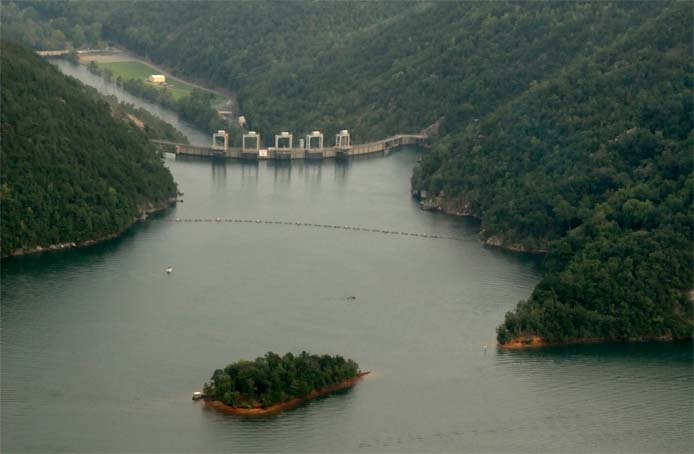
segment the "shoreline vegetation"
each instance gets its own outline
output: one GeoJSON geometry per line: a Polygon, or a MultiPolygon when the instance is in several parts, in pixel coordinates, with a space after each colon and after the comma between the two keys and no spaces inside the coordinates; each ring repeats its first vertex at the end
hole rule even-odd
{"type": "Polygon", "coordinates": [[[482,218],[482,237],[487,245],[516,251],[545,253],[543,276],[528,298],[507,313],[497,330],[497,341],[503,345],[520,336],[534,335],[552,342],[567,339],[622,339],[665,336],[691,339],[694,331],[694,304],[684,294],[692,289],[693,252],[692,127],[691,119],[692,11],[685,3],[628,2],[609,4],[526,3],[511,11],[505,3],[408,5],[398,4],[238,4],[231,9],[221,4],[177,3],[175,8],[145,3],[110,3],[96,12],[70,4],[37,3],[24,15],[24,8],[4,8],[5,33],[21,37],[32,47],[53,48],[71,40],[75,49],[107,39],[195,80],[205,80],[237,92],[243,109],[257,130],[351,129],[354,142],[436,123],[436,142],[414,170],[410,185],[430,209],[482,218]],[[318,24],[308,33],[290,26],[294,21],[323,15],[342,18],[326,25],[318,24]],[[26,24],[53,32],[62,23],[65,34],[44,33],[29,37],[19,32],[26,24]],[[83,25],[91,27],[85,41],[83,25]]]}
{"type": "Polygon", "coordinates": [[[64,75],[56,68],[31,51],[2,40],[0,59],[3,67],[2,106],[1,116],[3,143],[0,167],[0,218],[2,222],[0,233],[0,258],[89,246],[117,237],[139,220],[146,219],[148,214],[165,209],[175,203],[178,193],[176,183],[149,139],[151,135],[165,130],[162,125],[150,124],[142,114],[144,127],[140,128],[126,115],[135,111],[64,75]]]}
{"type": "MultiPolygon", "coordinates": [[[[471,121],[444,137],[422,159],[412,178],[412,191],[425,194],[423,208],[480,216],[486,245],[532,252],[545,252],[542,279],[527,298],[506,314],[496,333],[499,345],[540,345],[619,340],[693,338],[694,304],[682,295],[691,289],[694,258],[692,251],[692,159],[691,88],[687,76],[691,71],[692,41],[688,38],[692,14],[677,3],[637,4],[610,5],[609,22],[602,22],[604,46],[573,36],[572,41],[588,43],[581,51],[553,45],[533,53],[530,46],[507,47],[510,52],[523,51],[521,60],[528,63],[531,54],[556,63],[561,56],[542,52],[563,52],[568,59],[558,72],[535,73],[542,65],[527,64],[534,74],[513,96],[485,97],[488,106],[495,99],[506,100],[484,114],[477,112],[471,121]],[[627,27],[617,19],[624,14],[635,21],[627,27]],[[543,342],[516,342],[528,336],[537,336],[543,342]]],[[[505,32],[518,37],[524,34],[505,28],[505,32]]],[[[483,81],[484,87],[506,88],[483,81]]],[[[568,11],[555,4],[557,15],[568,11]]],[[[586,27],[578,27],[579,33],[586,33],[586,27]]],[[[551,40],[554,30],[543,37],[551,40]]]]}
{"type": "MultiPolygon", "coordinates": [[[[509,323],[509,315],[507,314],[505,322],[497,328],[497,348],[504,350],[519,350],[589,344],[631,343],[660,342],[692,342],[694,338],[684,330],[678,333],[668,332],[661,334],[651,334],[620,336],[601,336],[571,337],[561,340],[545,338],[535,333],[518,334],[508,340],[508,326],[514,326],[516,323],[509,323]]],[[[535,255],[543,255],[550,260],[554,259],[549,248],[549,242],[543,247],[528,247],[520,243],[507,243],[502,235],[489,235],[485,234],[484,222],[480,216],[476,215],[472,209],[472,204],[461,197],[450,198],[441,194],[435,197],[427,196],[425,191],[413,191],[413,196],[419,200],[420,209],[427,211],[438,211],[448,216],[469,217],[479,220],[481,224],[480,233],[481,240],[484,245],[501,249],[508,252],[535,255]]],[[[694,307],[694,289],[685,292],[689,303],[689,308],[694,307]]],[[[673,293],[681,293],[677,288],[673,293]]]]}
{"type": "Polygon", "coordinates": [[[276,404],[266,407],[259,406],[251,408],[234,407],[217,400],[211,400],[207,398],[203,398],[205,406],[226,413],[246,417],[257,417],[274,415],[287,410],[295,408],[308,401],[331,394],[335,392],[351,388],[372,371],[365,371],[334,385],[327,386],[318,390],[314,390],[306,396],[292,399],[288,401],[276,404]]]}
{"type": "Polygon", "coordinates": [[[20,257],[50,252],[54,252],[72,249],[82,248],[96,245],[120,237],[137,223],[146,221],[149,215],[165,211],[175,205],[179,197],[172,197],[168,200],[139,210],[139,216],[133,218],[131,223],[119,231],[94,239],[89,239],[78,242],[66,242],[42,246],[40,245],[29,248],[18,248],[7,254],[3,253],[0,255],[0,259],[5,259],[13,257],[20,257]]]}
{"type": "Polygon", "coordinates": [[[509,252],[536,255],[546,255],[549,251],[548,243],[543,243],[537,246],[532,247],[521,243],[515,242],[508,243],[503,235],[499,234],[493,235],[488,235],[484,227],[484,223],[482,218],[473,212],[470,203],[461,198],[455,199],[451,199],[444,196],[428,197],[421,197],[419,191],[414,191],[413,196],[419,200],[420,209],[427,211],[438,211],[446,215],[460,217],[467,217],[475,219],[481,222],[480,234],[480,238],[483,244],[487,246],[497,248],[509,252]]]}
{"type": "Polygon", "coordinates": [[[269,352],[253,361],[241,360],[220,369],[215,370],[209,382],[204,383],[202,395],[208,406],[230,413],[242,416],[259,416],[273,414],[296,406],[306,401],[337,391],[349,388],[370,372],[360,371],[357,363],[338,355],[314,355],[304,351],[297,355],[286,353],[281,356],[273,352],[269,352]]]}

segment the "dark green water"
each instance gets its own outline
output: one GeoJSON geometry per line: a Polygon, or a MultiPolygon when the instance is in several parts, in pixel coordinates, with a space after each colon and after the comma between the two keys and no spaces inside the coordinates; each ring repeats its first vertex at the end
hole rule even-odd
{"type": "Polygon", "coordinates": [[[1,276],[2,403],[1,418],[2,452],[55,451],[228,452],[232,451],[327,452],[692,452],[692,353],[690,345],[587,346],[523,352],[497,352],[494,348],[494,328],[519,299],[527,297],[540,275],[532,259],[485,248],[478,242],[476,223],[420,211],[409,195],[409,176],[419,154],[410,148],[383,158],[316,164],[296,162],[286,165],[167,161],[186,201],[153,221],[136,226],[124,237],[92,248],[4,261],[1,276]],[[352,358],[374,373],[352,389],[271,418],[246,420],[208,410],[189,398],[218,367],[242,358],[304,349],[311,352],[339,353],[352,358]],[[169,222],[176,218],[242,218],[353,226],[452,236],[456,241],[340,229],[279,224],[215,222],[169,222]],[[170,276],[163,271],[169,264],[175,268],[170,276]]]}

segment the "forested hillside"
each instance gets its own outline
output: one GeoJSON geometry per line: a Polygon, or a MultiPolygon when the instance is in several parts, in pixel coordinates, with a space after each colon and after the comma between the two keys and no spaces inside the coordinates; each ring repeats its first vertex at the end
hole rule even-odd
{"type": "Polygon", "coordinates": [[[572,4],[543,2],[530,3],[410,2],[177,2],[174,9],[168,2],[113,2],[96,9],[83,2],[29,2],[45,21],[74,24],[102,24],[104,38],[122,45],[190,77],[206,80],[237,92],[241,109],[253,128],[262,132],[290,129],[297,135],[316,129],[332,130],[351,129],[355,141],[380,138],[399,132],[415,132],[444,117],[446,130],[459,130],[462,125],[488,113],[528,88],[531,82],[546,79],[579,56],[587,55],[656,14],[664,6],[653,2],[595,3],[572,4]]]}
{"type": "Polygon", "coordinates": [[[415,172],[414,187],[461,200],[482,219],[486,235],[499,243],[549,249],[548,272],[527,303],[521,303],[515,313],[509,313],[498,332],[501,343],[521,335],[535,334],[552,341],[580,338],[688,337],[692,332],[692,303],[687,292],[692,288],[693,183],[692,176],[692,10],[682,2],[665,8],[593,53],[576,59],[553,76],[535,84],[480,121],[450,135],[415,172]]]}
{"type": "Polygon", "coordinates": [[[415,170],[411,184],[430,206],[452,207],[480,218],[486,242],[512,249],[547,252],[547,274],[528,301],[509,314],[499,330],[500,342],[531,333],[554,341],[573,338],[690,337],[692,332],[692,237],[693,53],[691,27],[694,17],[689,2],[639,2],[183,2],[113,2],[96,9],[83,2],[38,2],[29,4],[44,23],[102,24],[102,38],[125,46],[190,77],[207,80],[235,91],[252,128],[264,132],[350,129],[354,142],[438,126],[432,149],[415,170]]]}
{"type": "Polygon", "coordinates": [[[143,131],[112,114],[113,107],[93,91],[75,80],[64,76],[55,68],[27,49],[2,41],[0,45],[1,85],[0,137],[2,144],[0,163],[0,241],[3,257],[21,248],[27,250],[39,246],[99,239],[122,231],[144,210],[166,205],[171,196],[175,195],[176,187],[171,175],[162,163],[143,131]]]}
{"type": "Polygon", "coordinates": [[[3,2],[0,12],[1,32],[3,38],[27,47],[38,50],[59,50],[71,47],[77,49],[85,47],[99,48],[106,46],[102,39],[102,25],[97,21],[86,22],[72,17],[59,17],[47,19],[39,14],[35,6],[41,8],[41,3],[36,4],[21,1],[19,2],[3,2]]]}

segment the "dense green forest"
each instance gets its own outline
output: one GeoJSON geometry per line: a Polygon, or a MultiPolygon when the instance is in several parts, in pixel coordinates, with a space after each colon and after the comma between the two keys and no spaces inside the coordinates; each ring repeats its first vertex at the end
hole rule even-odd
{"type": "Polygon", "coordinates": [[[500,342],[532,333],[554,341],[586,337],[620,338],[692,335],[693,205],[693,84],[692,7],[686,2],[231,2],[111,2],[98,9],[81,2],[23,2],[37,22],[86,26],[101,24],[101,39],[123,45],[190,78],[205,80],[234,91],[252,128],[264,132],[350,129],[354,143],[400,132],[414,132],[436,125],[432,151],[426,154],[412,176],[412,189],[433,204],[461,206],[482,220],[482,237],[490,243],[516,249],[547,252],[545,276],[528,300],[520,303],[497,330],[500,342]]]}
{"type": "MultiPolygon", "coordinates": [[[[28,2],[11,2],[0,8],[0,19],[3,25],[1,30],[3,38],[37,50],[51,50],[93,48],[104,48],[108,45],[104,38],[102,24],[92,16],[94,8],[82,9],[87,5],[82,3],[74,3],[70,5],[74,13],[58,17],[44,17],[37,12],[53,6],[46,2],[39,2],[35,4],[28,2]]],[[[197,91],[191,95],[177,101],[166,91],[158,90],[137,80],[118,81],[119,85],[130,93],[161,105],[177,112],[182,119],[203,130],[212,131],[225,127],[224,121],[220,119],[216,111],[211,105],[212,95],[203,91],[197,91]]],[[[73,53],[69,58],[79,62],[77,54],[73,53]]],[[[93,65],[94,72],[103,73],[93,65]]]]}
{"type": "MultiPolygon", "coordinates": [[[[315,69],[325,67],[334,52],[344,51],[351,41],[365,32],[372,33],[375,26],[391,21],[390,16],[412,8],[412,4],[381,3],[313,2],[176,2],[175,8],[168,2],[110,2],[99,8],[90,8],[88,2],[23,2],[20,6],[39,16],[46,26],[58,20],[77,25],[102,24],[102,39],[121,45],[171,69],[174,73],[188,79],[200,80],[238,92],[242,100],[240,108],[249,122],[249,127],[262,133],[289,129],[298,135],[320,128],[329,131],[355,127],[345,113],[351,111],[352,119],[359,117],[353,107],[347,104],[333,112],[334,102],[325,103],[326,90],[332,90],[333,83],[327,80],[319,85],[314,77],[315,69]]],[[[158,94],[145,85],[130,81],[123,88],[146,97],[161,98],[158,94]]],[[[340,97],[359,95],[341,82],[333,85],[340,97]]],[[[386,118],[381,114],[377,123],[371,125],[379,139],[384,130],[380,125],[386,118]]],[[[196,105],[188,109],[195,125],[204,126],[202,122],[196,122],[196,105]]],[[[357,140],[367,137],[368,131],[357,128],[357,140]]],[[[21,7],[16,14],[23,17],[21,7]]],[[[266,140],[270,141],[270,134],[264,134],[266,140]]],[[[163,103],[167,100],[154,99],[163,103]]]]}
{"type": "Polygon", "coordinates": [[[316,390],[345,381],[356,376],[359,372],[358,365],[350,359],[346,360],[342,356],[313,355],[303,352],[297,356],[287,352],[283,357],[269,351],[264,357],[259,357],[252,361],[240,361],[229,365],[222,369],[216,369],[209,382],[204,385],[203,394],[211,400],[217,400],[234,407],[250,408],[258,406],[266,407],[298,397],[303,397],[316,390]]]}
{"type": "Polygon", "coordinates": [[[489,115],[446,138],[415,172],[413,187],[465,200],[482,220],[486,236],[500,236],[502,243],[549,249],[547,273],[529,300],[507,315],[497,334],[501,343],[525,334],[535,334],[551,341],[590,337],[618,339],[644,337],[688,337],[692,335],[692,303],[688,291],[692,288],[693,252],[692,103],[692,9],[682,2],[664,7],[602,48],[576,59],[555,75],[534,84],[489,115]]]}
{"type": "Polygon", "coordinates": [[[68,17],[58,17],[47,19],[39,14],[35,6],[41,7],[40,3],[36,5],[21,1],[19,2],[4,2],[0,11],[0,21],[2,25],[2,34],[3,38],[27,47],[38,50],[60,50],[68,48],[74,49],[87,48],[103,48],[106,44],[102,39],[102,25],[97,21],[85,21],[76,19],[72,14],[68,17]]]}
{"type": "Polygon", "coordinates": [[[0,242],[3,256],[21,248],[25,249],[69,242],[78,243],[115,234],[129,226],[141,211],[164,204],[176,193],[176,187],[172,177],[147,139],[147,133],[121,118],[115,111],[124,112],[132,108],[104,99],[93,90],[64,75],[32,52],[2,40],[0,45],[1,89],[2,108],[0,112],[2,151],[0,158],[0,242]]]}
{"type": "Polygon", "coordinates": [[[188,77],[206,80],[237,92],[241,109],[253,128],[261,131],[292,130],[297,135],[315,129],[330,131],[349,128],[355,141],[381,138],[396,132],[416,132],[444,117],[444,131],[458,130],[464,125],[491,112],[535,83],[552,76],[577,58],[589,55],[657,14],[667,5],[651,2],[595,3],[411,2],[177,2],[175,9],[167,2],[111,2],[102,8],[88,8],[84,2],[37,2],[32,6],[47,22],[63,18],[74,24],[101,23],[104,39],[121,44],[188,77]]]}

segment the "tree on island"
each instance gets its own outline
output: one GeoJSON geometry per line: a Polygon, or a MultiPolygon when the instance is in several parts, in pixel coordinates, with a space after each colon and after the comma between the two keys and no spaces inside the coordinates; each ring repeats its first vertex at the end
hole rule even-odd
{"type": "Polygon", "coordinates": [[[297,356],[287,352],[283,357],[270,351],[263,357],[259,357],[252,361],[242,360],[220,369],[215,370],[209,382],[204,385],[203,392],[207,399],[220,401],[229,406],[245,408],[266,407],[309,395],[313,391],[343,382],[358,375],[360,371],[357,363],[350,359],[345,360],[342,356],[312,355],[304,351],[297,356]]]}

